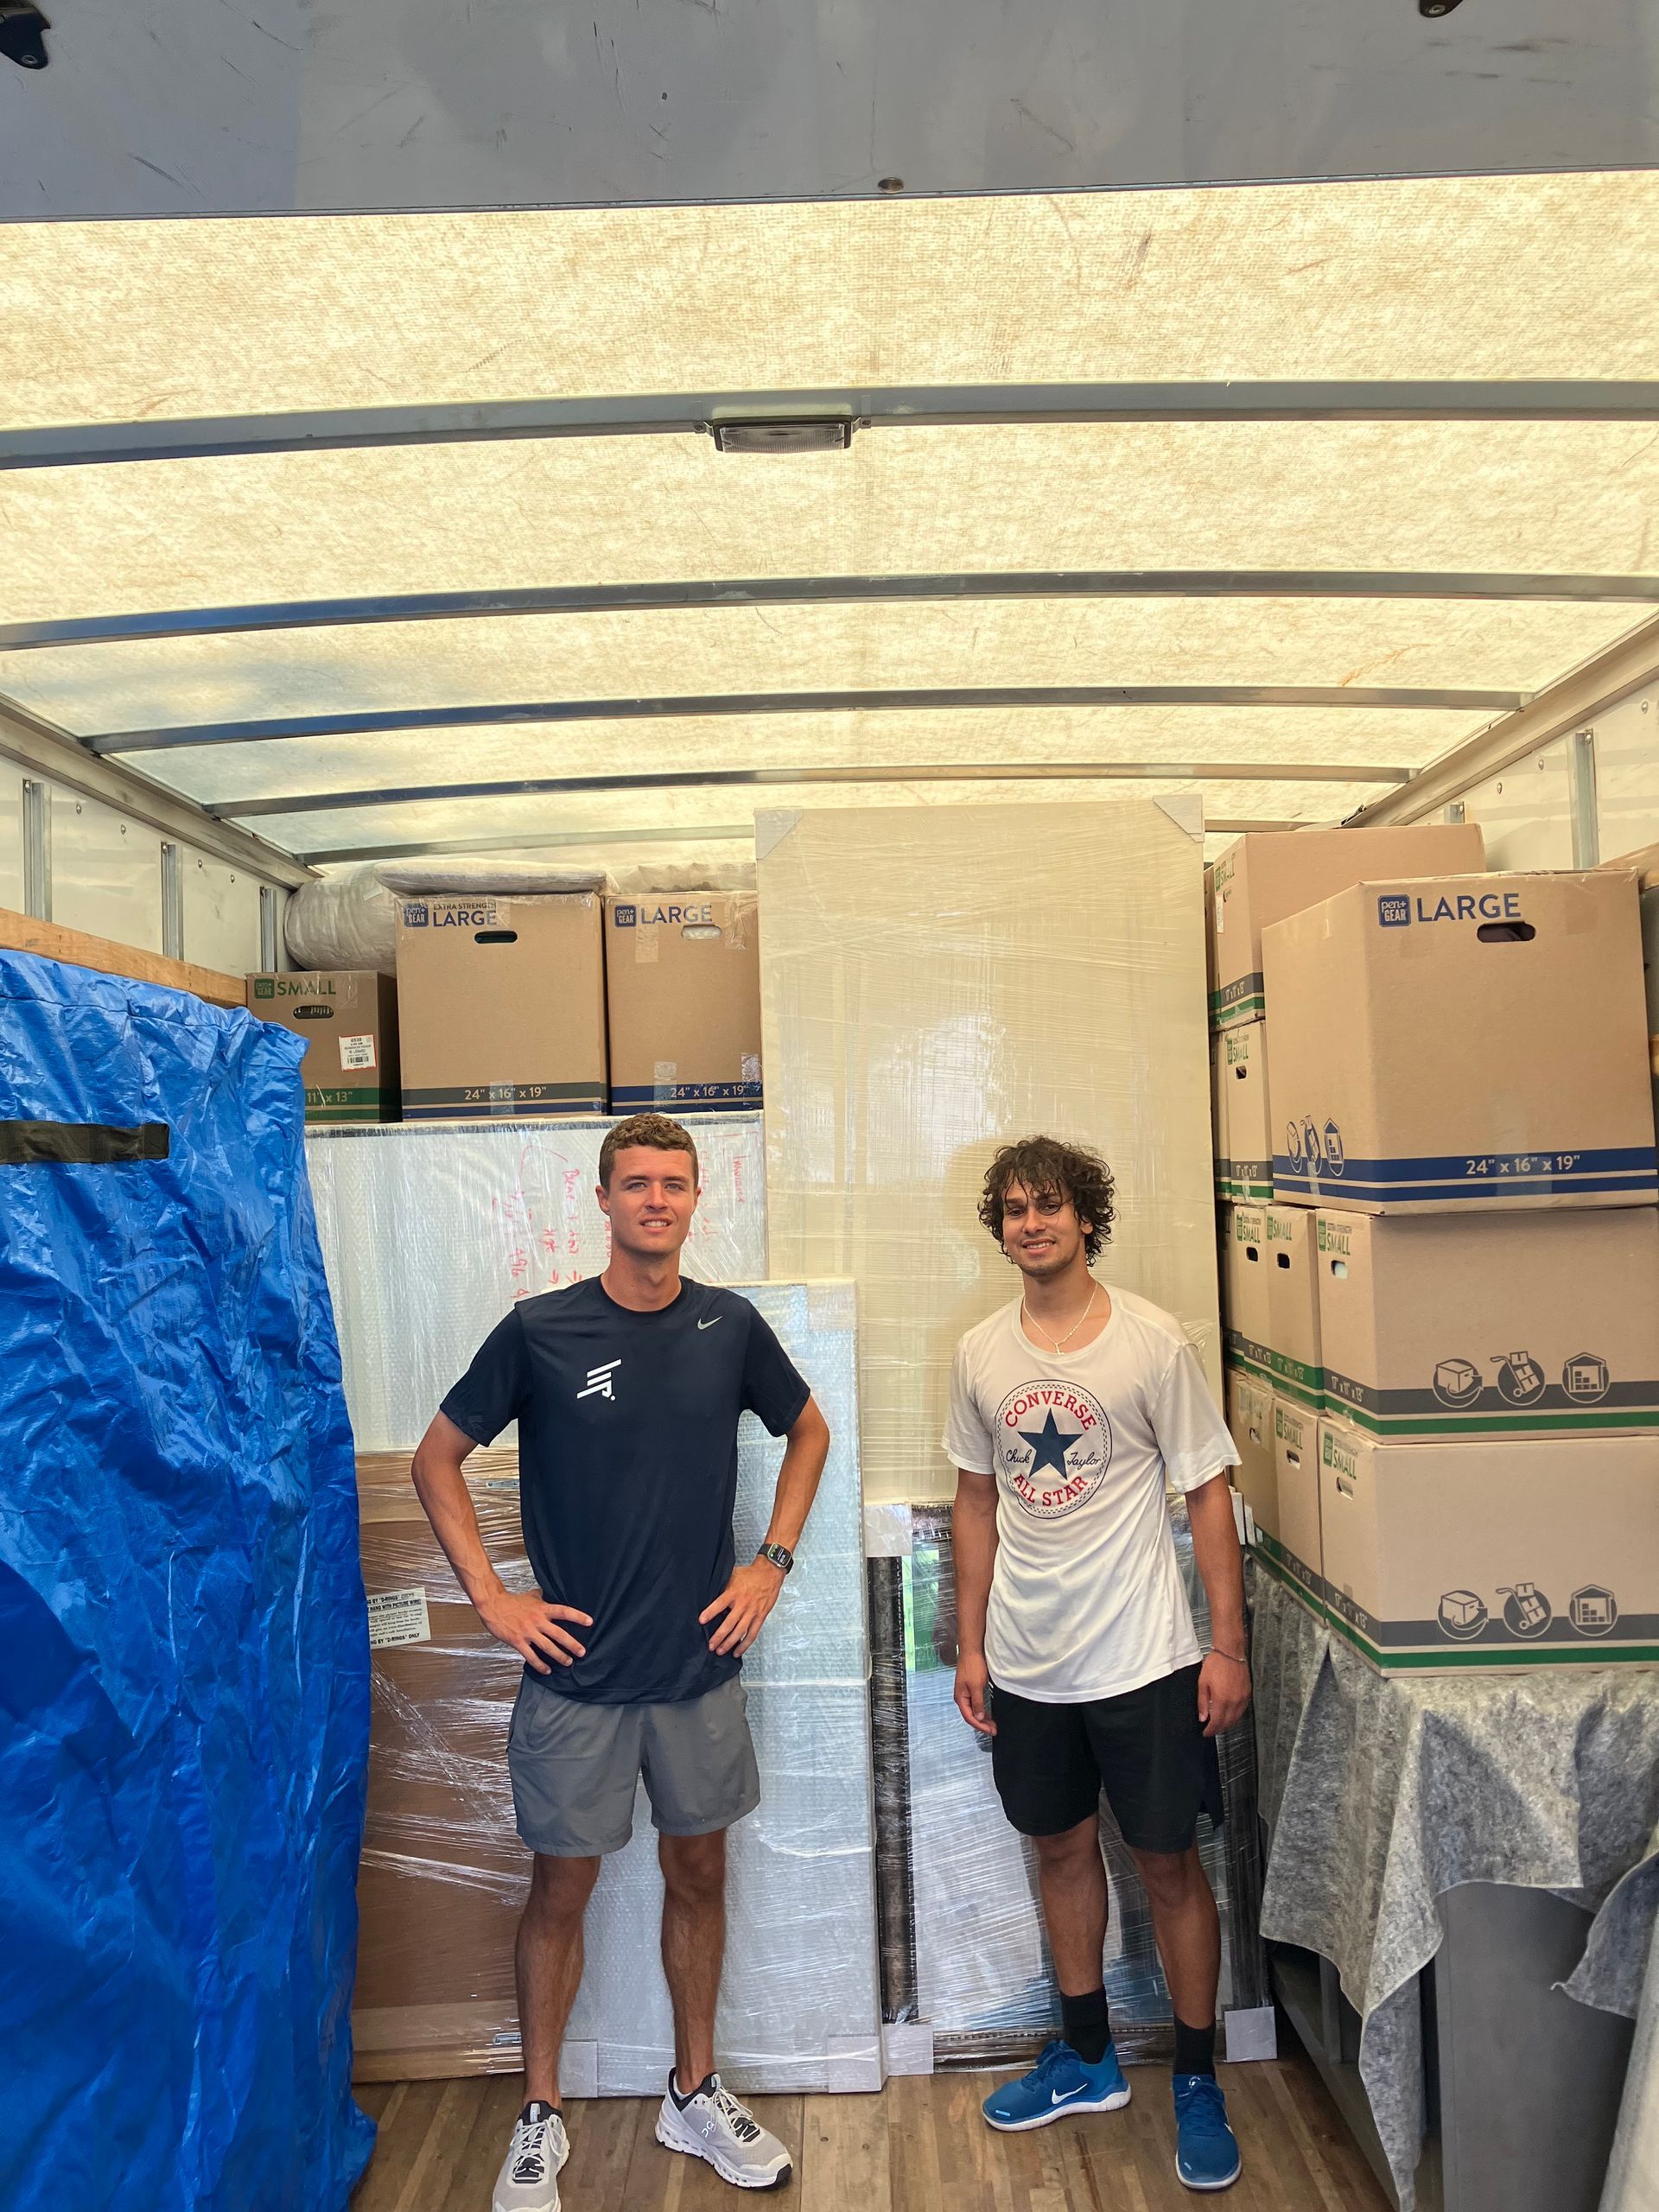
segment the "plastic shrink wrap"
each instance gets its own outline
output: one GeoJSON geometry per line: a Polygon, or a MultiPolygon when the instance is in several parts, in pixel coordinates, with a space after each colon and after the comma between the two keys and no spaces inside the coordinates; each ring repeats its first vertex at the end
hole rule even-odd
{"type": "Polygon", "coordinates": [[[860,1296],[865,1491],[874,1500],[937,1497],[948,1478],[940,1451],[950,1363],[958,1337],[1017,1289],[1016,1278],[976,1216],[983,1170],[1000,1142],[1039,1130],[1092,1144],[1104,1154],[1116,1175],[1117,1222],[1097,1274],[1151,1299],[1181,1319],[1220,1395],[1199,817],[1175,800],[817,811],[759,817],[770,1262],[775,1276],[850,1275],[860,1296]]]}
{"type": "MultiPolygon", "coordinates": [[[[359,1452],[411,1448],[480,1344],[518,1297],[550,1290],[602,1270],[608,1255],[608,1230],[595,1198],[600,1149],[610,1121],[596,1119],[429,1126],[411,1123],[315,1130],[306,1145],[318,1225],[339,1324],[346,1394],[359,1452]]],[[[688,1275],[728,1285],[766,1275],[765,1164],[760,1116],[699,1119],[695,1130],[704,1190],[683,1261],[688,1275]]]]}
{"type": "Polygon", "coordinates": [[[603,890],[609,880],[602,870],[479,859],[361,862],[341,867],[302,885],[289,898],[284,913],[284,938],[290,961],[299,969],[370,969],[389,975],[396,973],[396,931],[397,901],[407,893],[426,893],[534,894],[603,890]]]}
{"type": "Polygon", "coordinates": [[[353,1893],[368,1729],[368,1662],[352,1457],[334,1335],[303,1173],[300,1040],[271,1025],[175,993],[7,952],[0,957],[0,2201],[12,2212],[124,2204],[152,2212],[329,2212],[345,2206],[373,2139],[349,2094],[353,1893]]]}
{"type": "MultiPolygon", "coordinates": [[[[879,2087],[880,2068],[861,1509],[858,1468],[853,1293],[845,1283],[747,1287],[811,1385],[833,1430],[833,1449],[793,1575],[743,1673],[764,1788],[760,1808],[731,1831],[728,1949],[717,2028],[720,2063],[738,2088],[798,2091],[879,2087]]],[[[388,1633],[418,1632],[423,1592],[430,1637],[376,1650],[369,1813],[360,1885],[363,1931],[355,2020],[361,2074],[378,2078],[514,2069],[520,2063],[511,1950],[530,1862],[514,1836],[505,1742],[520,1662],[483,1632],[430,1536],[400,1456],[363,1464],[363,1562],[372,1599],[390,1597],[388,1633]]],[[[569,2094],[657,2094],[671,2062],[671,2024],[658,1956],[660,1880],[644,1792],[629,1848],[606,1860],[587,1920],[587,1969],[568,2031],[563,2079],[569,2094]]],[[[531,1586],[520,1540],[515,1455],[497,1451],[469,1459],[468,1478],[491,1554],[512,1586],[531,1586]]],[[[742,1425],[736,1529],[740,1558],[762,1541],[782,1448],[747,1417],[742,1425]]]]}

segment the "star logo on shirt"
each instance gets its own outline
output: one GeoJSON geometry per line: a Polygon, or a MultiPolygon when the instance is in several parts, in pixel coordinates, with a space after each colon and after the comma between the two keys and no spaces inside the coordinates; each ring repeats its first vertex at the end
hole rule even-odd
{"type": "Polygon", "coordinates": [[[1035,1432],[1021,1428],[1016,1432],[1023,1441],[1031,1446],[1033,1456],[1029,1471],[1033,1480],[1045,1468],[1052,1468],[1064,1480],[1067,1473],[1066,1456],[1070,1447],[1078,1440],[1077,1434],[1061,1432],[1051,1408],[1039,1429],[1035,1432]]]}

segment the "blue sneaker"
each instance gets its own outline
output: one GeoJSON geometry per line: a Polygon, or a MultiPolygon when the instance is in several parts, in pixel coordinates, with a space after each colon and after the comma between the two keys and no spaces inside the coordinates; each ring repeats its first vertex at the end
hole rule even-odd
{"type": "Polygon", "coordinates": [[[1099,2065],[1087,2065],[1070,2045],[1058,2038],[1047,2044],[1030,2074],[1001,2086],[983,2101],[982,2113],[988,2126],[1001,2132],[1021,2132],[1044,2126],[1071,2113],[1097,2113],[1119,2109],[1130,2102],[1131,2092],[1110,2042],[1099,2065]]]}
{"type": "Polygon", "coordinates": [[[1175,2075],[1173,2094],[1177,2129],[1177,2174],[1182,2183],[1191,2190],[1209,2191],[1223,2190],[1236,2183],[1243,2167],[1238,2145],[1227,2119],[1225,2098],[1213,2075],[1175,2075]]]}

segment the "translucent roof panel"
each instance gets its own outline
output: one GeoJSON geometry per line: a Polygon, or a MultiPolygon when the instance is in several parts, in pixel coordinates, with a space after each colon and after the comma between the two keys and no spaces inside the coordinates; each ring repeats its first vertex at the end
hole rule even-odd
{"type": "MultiPolygon", "coordinates": [[[[826,805],[885,806],[973,803],[1098,801],[1109,789],[1096,782],[1062,781],[1049,783],[918,783],[910,785],[779,785],[755,790],[668,790],[408,802],[394,805],[263,818],[258,831],[286,849],[315,854],[402,843],[440,844],[467,840],[507,848],[516,838],[547,836],[662,840],[664,830],[686,842],[748,826],[756,810],[826,805]]],[[[1378,794],[1375,785],[1211,784],[1204,788],[1208,817],[1284,821],[1336,821],[1378,794]]],[[[1152,781],[1135,785],[1135,796],[1174,796],[1189,787],[1152,781]]]]}
{"type": "Polygon", "coordinates": [[[849,450],[784,458],[728,454],[695,435],[311,453],[27,472],[6,479],[7,566],[0,575],[0,620],[427,592],[725,579],[1064,569],[1386,569],[1528,574],[1641,571],[1653,558],[1653,516],[1659,505],[1659,441],[1651,424],[1473,423],[995,426],[865,432],[849,450]]]}
{"type": "Polygon", "coordinates": [[[0,691],[79,734],[410,707],[918,686],[1195,683],[1538,689],[1620,638],[1644,612],[1625,605],[1467,601],[1166,598],[745,606],[484,620],[439,620],[108,644],[0,655],[0,691]]]}
{"type": "Polygon", "coordinates": [[[0,410],[12,423],[55,423],[616,392],[1138,378],[1653,376],[1659,356],[1650,281],[1659,175],[1638,172],[887,201],[19,226],[0,230],[0,410]]]}
{"type": "Polygon", "coordinates": [[[1342,764],[1357,767],[1415,768],[1468,732],[1470,715],[1359,709],[1135,706],[1111,709],[1065,709],[766,715],[599,721],[232,743],[130,754],[131,764],[203,801],[227,805],[241,798],[536,777],[661,776],[732,770],[1001,765],[1015,762],[1342,764]]]}

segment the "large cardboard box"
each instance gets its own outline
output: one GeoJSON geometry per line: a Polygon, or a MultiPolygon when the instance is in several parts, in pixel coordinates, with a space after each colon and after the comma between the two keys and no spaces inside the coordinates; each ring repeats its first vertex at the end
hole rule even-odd
{"type": "Polygon", "coordinates": [[[1319,1313],[1319,1284],[1314,1214],[1304,1207],[1273,1205],[1264,1210],[1268,1279],[1268,1340],[1274,1389],[1281,1395],[1316,1412],[1324,1409],[1325,1399],[1319,1313]]]}
{"type": "Polygon", "coordinates": [[[397,995],[393,980],[370,969],[250,974],[245,980],[246,1006],[257,1017],[284,1026],[303,1039],[308,1048],[301,1069],[308,1124],[392,1122],[398,1117],[400,1086],[397,995]]]}
{"type": "Polygon", "coordinates": [[[1225,1154],[1218,1179],[1222,1197],[1236,1202],[1264,1204],[1273,1196],[1267,1023],[1257,1020],[1231,1026],[1218,1033],[1211,1041],[1217,1060],[1217,1087],[1222,1097],[1217,1117],[1224,1134],[1225,1154]]]}
{"type": "Polygon", "coordinates": [[[1227,1363],[1252,1374],[1267,1387],[1272,1389],[1265,1208],[1235,1205],[1223,1210],[1222,1278],[1224,1340],[1227,1363]]]}
{"type": "Polygon", "coordinates": [[[1259,1529],[1271,1535],[1278,1529],[1277,1489],[1272,1414],[1273,1393],[1243,1370],[1229,1370],[1225,1383],[1228,1427],[1241,1457],[1233,1480],[1246,1504],[1252,1541],[1259,1529]]]}
{"type": "Polygon", "coordinates": [[[1327,1412],[1379,1439],[1659,1432],[1659,1215],[1650,1207],[1393,1219],[1320,1210],[1313,1219],[1327,1412]]]}
{"type": "Polygon", "coordinates": [[[1274,1006],[1271,1096],[1277,1198],[1376,1213],[1652,1204],[1658,1195],[1635,878],[1611,874],[1558,874],[1365,882],[1266,931],[1264,957],[1274,1006]]]}
{"type": "Polygon", "coordinates": [[[1273,1406],[1276,1527],[1258,1527],[1257,1548],[1300,1598],[1319,1608],[1325,1594],[1319,1461],[1319,1415],[1275,1395],[1273,1406]]]}
{"type": "Polygon", "coordinates": [[[1239,838],[1214,864],[1212,899],[1211,1011],[1212,1025],[1223,1027],[1258,1018],[1268,1010],[1262,957],[1263,930],[1350,886],[1376,877],[1468,874],[1484,866],[1484,842],[1478,825],[1437,825],[1249,833],[1239,838]]]}
{"type": "Polygon", "coordinates": [[[405,899],[398,908],[397,961],[404,1119],[437,1120],[606,1112],[608,1103],[602,928],[598,893],[523,897],[434,895],[405,899]]]}
{"type": "Polygon", "coordinates": [[[1330,1420],[1320,1425],[1319,1481],[1326,1617],[1375,1665],[1386,1673],[1500,1669],[1550,1662],[1591,1664],[1659,1661],[1659,1437],[1381,1443],[1330,1420]]]}
{"type": "Polygon", "coordinates": [[[763,1104],[757,897],[753,893],[695,893],[608,897],[604,901],[611,1112],[619,1115],[656,1109],[677,1116],[725,1112],[763,1104]]]}

